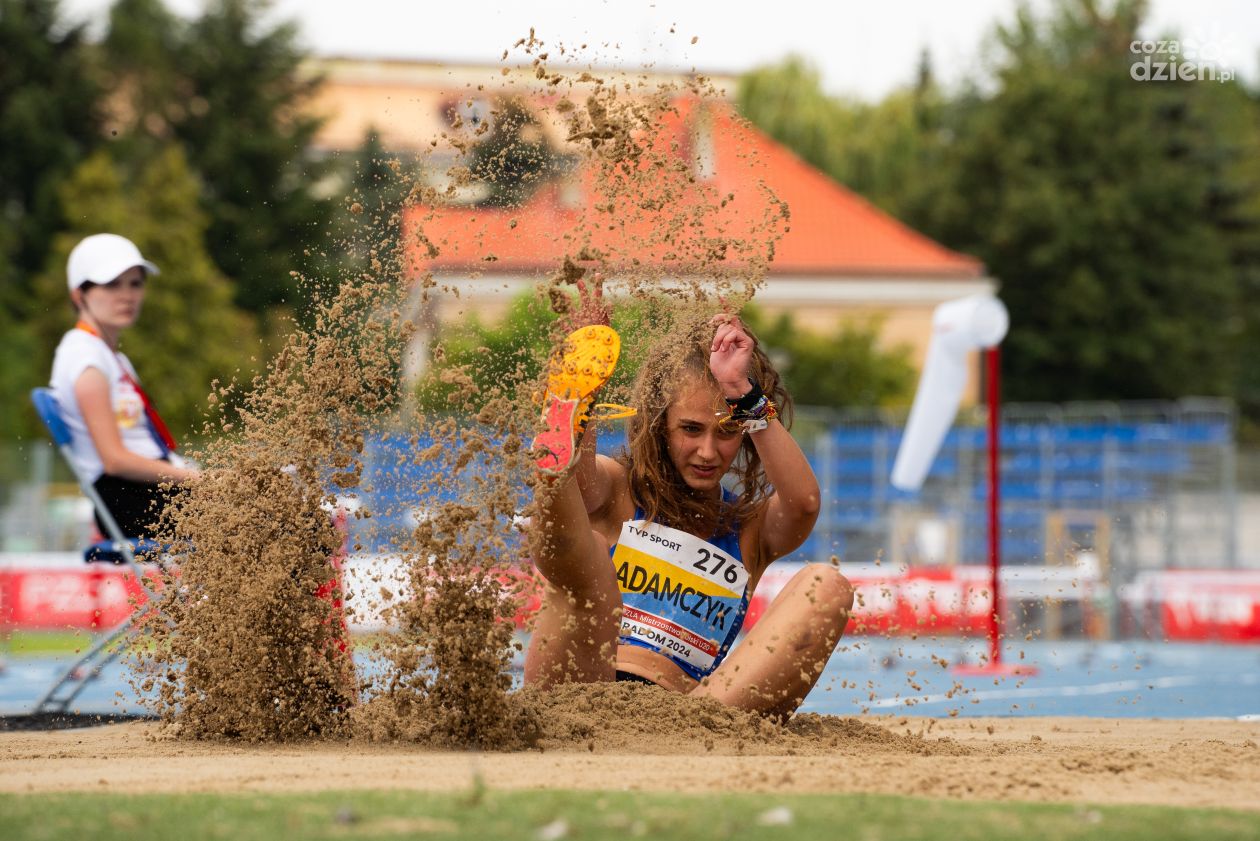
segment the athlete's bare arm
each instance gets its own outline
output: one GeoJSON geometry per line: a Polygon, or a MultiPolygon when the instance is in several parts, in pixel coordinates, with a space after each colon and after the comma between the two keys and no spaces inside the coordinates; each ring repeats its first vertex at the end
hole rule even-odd
{"type": "MultiPolygon", "coordinates": [[[[766,429],[749,433],[774,491],[762,511],[760,522],[754,523],[760,538],[760,562],[764,565],[797,549],[810,534],[820,512],[820,488],[806,457],[787,429],[777,420],[770,420],[766,429]]],[[[734,399],[747,394],[750,387],[748,376],[754,343],[735,316],[715,316],[716,330],[711,348],[710,367],[725,397],[734,399]]]]}

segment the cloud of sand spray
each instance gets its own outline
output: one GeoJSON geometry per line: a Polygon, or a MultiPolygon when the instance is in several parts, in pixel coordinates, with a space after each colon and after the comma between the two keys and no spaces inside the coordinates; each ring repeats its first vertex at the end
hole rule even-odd
{"type": "MultiPolygon", "coordinates": [[[[510,175],[507,154],[470,168],[463,157],[447,168],[444,188],[392,166],[416,211],[404,225],[396,210],[346,203],[361,229],[349,237],[366,256],[363,268],[315,300],[311,327],[296,332],[239,406],[214,422],[218,437],[200,454],[207,473],[168,514],[168,537],[182,552],[182,571],[162,605],[174,626],[150,625],[156,640],[139,656],[139,680],[158,689],[152,707],[183,736],[270,740],[358,733],[369,738],[406,739],[441,745],[516,747],[535,742],[546,723],[537,696],[510,693],[513,618],[523,587],[534,586],[512,517],[529,505],[531,463],[527,445],[537,425],[542,352],[525,353],[508,374],[488,383],[473,364],[443,366],[440,340],[431,350],[445,405],[417,404],[399,372],[414,327],[406,316],[439,299],[449,302],[459,289],[414,262],[415,249],[431,261],[447,249],[438,222],[463,190],[510,175]],[[342,538],[328,514],[347,492],[373,498],[370,482],[393,483],[395,511],[355,508],[359,534],[411,512],[414,525],[388,534],[388,553],[401,561],[406,581],[385,583],[367,599],[385,610],[395,628],[374,641],[371,678],[357,678],[345,650],[333,563],[342,538]],[[364,485],[365,442],[385,433],[407,444],[364,485]]],[[[717,95],[704,79],[664,82],[548,64],[551,52],[576,65],[572,51],[550,49],[532,35],[516,44],[514,62],[530,69],[533,81],[515,92],[519,71],[499,87],[498,114],[510,99],[527,101],[540,122],[560,127],[559,172],[539,172],[521,195],[569,177],[587,198],[550,236],[559,259],[552,275],[540,278],[534,292],[556,315],[547,344],[554,344],[581,317],[573,312],[573,286],[599,271],[611,295],[640,315],[623,328],[623,361],[641,358],[645,349],[671,340],[673,324],[700,311],[742,305],[759,286],[788,220],[786,208],[764,187],[754,195],[721,194],[709,171],[717,95]]],[[[451,131],[446,146],[466,153],[487,129],[479,126],[470,137],[451,131]]],[[[469,262],[492,263],[495,241],[475,236],[477,253],[469,262]]],[[[625,399],[628,380],[623,374],[602,399],[625,399]]],[[[517,213],[511,205],[484,215],[517,213]]]]}
{"type": "MultiPolygon", "coordinates": [[[[164,515],[163,536],[181,568],[165,588],[161,608],[171,623],[153,621],[146,626],[155,639],[138,649],[136,671],[144,687],[157,689],[150,706],[181,735],[266,740],[342,733],[346,727],[346,712],[356,694],[354,672],[347,655],[335,564],[343,541],[331,515],[339,490],[359,484],[365,438],[394,400],[397,347],[405,333],[379,305],[393,294],[391,283],[362,281],[316,297],[311,327],[296,330],[238,405],[219,414],[207,425],[216,435],[198,455],[205,473],[164,515]]],[[[213,404],[234,390],[229,386],[210,398],[213,404]]]]}

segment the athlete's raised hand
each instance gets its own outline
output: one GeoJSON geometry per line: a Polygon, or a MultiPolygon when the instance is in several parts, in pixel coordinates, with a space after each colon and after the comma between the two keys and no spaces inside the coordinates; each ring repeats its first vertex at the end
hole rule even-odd
{"type": "Polygon", "coordinates": [[[749,392],[748,374],[751,364],[754,342],[745,330],[738,317],[731,314],[724,313],[714,316],[710,323],[716,327],[710,350],[710,370],[726,397],[740,397],[749,392]]]}
{"type": "Polygon", "coordinates": [[[604,276],[599,270],[595,270],[585,277],[579,277],[575,282],[578,295],[577,307],[568,314],[565,322],[566,330],[570,332],[584,326],[595,325],[609,326],[611,317],[611,308],[604,298],[603,292],[604,276]]]}

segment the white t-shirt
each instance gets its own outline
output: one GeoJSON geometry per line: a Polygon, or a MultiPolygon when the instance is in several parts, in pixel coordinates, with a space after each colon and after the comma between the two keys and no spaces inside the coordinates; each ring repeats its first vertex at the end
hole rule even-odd
{"type": "Polygon", "coordinates": [[[104,374],[110,385],[110,402],[115,414],[122,443],[127,450],[147,458],[160,459],[164,453],[154,438],[145,415],[143,400],[132,384],[123,376],[125,369],[138,382],[134,368],[124,355],[114,353],[101,338],[78,328],[67,331],[57,348],[51,376],[51,388],[60,406],[62,415],[71,433],[71,457],[80,473],[93,482],[104,473],[103,464],[88,432],[74,392],[75,383],[86,368],[96,368],[104,374]]]}

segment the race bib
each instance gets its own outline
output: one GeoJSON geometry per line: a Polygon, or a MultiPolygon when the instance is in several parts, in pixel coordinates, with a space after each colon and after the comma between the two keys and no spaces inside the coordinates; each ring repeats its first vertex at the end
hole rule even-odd
{"type": "Polygon", "coordinates": [[[679,530],[641,520],[625,522],[612,557],[624,603],[620,634],[622,642],[633,642],[653,648],[703,675],[711,671],[740,628],[749,574],[741,561],[709,542],[679,530]]]}

